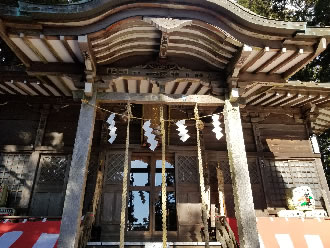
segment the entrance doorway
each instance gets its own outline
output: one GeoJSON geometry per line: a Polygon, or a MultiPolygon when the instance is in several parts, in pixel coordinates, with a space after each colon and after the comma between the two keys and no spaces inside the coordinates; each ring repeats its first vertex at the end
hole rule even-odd
{"type": "MultiPolygon", "coordinates": [[[[160,156],[140,154],[132,154],[130,166],[128,201],[127,224],[128,236],[139,236],[143,233],[144,236],[149,236],[152,238],[156,238],[161,235],[162,231],[161,187],[162,177],[161,171],[162,165],[162,161],[160,156]]],[[[177,221],[175,181],[174,155],[173,157],[166,157],[166,175],[167,207],[167,231],[176,233],[177,229],[177,221]]]]}

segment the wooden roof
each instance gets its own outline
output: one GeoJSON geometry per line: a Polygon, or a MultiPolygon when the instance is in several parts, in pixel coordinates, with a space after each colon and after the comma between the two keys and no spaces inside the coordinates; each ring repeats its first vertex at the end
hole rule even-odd
{"type": "MultiPolygon", "coordinates": [[[[272,20],[259,16],[240,6],[232,0],[223,1],[203,0],[162,0],[149,2],[145,0],[129,1],[102,0],[77,3],[78,4],[49,6],[18,2],[18,7],[0,6],[0,36],[15,53],[26,68],[0,68],[0,95],[10,95],[72,97],[73,91],[83,88],[86,80],[95,84],[104,92],[203,95],[223,96],[233,88],[238,88],[241,97],[247,105],[265,107],[302,107],[309,103],[327,108],[329,94],[328,85],[287,83],[287,79],[325,50],[330,40],[330,28],[309,27],[303,22],[288,22],[272,20]]],[[[320,125],[325,124],[319,120],[320,125]]]]}

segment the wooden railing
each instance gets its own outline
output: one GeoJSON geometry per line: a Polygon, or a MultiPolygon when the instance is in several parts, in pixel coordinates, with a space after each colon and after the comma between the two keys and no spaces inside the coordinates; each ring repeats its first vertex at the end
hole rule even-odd
{"type": "Polygon", "coordinates": [[[239,248],[239,245],[235,238],[235,236],[229,225],[225,216],[218,216],[220,217],[216,217],[216,240],[221,243],[223,248],[239,248]]]}

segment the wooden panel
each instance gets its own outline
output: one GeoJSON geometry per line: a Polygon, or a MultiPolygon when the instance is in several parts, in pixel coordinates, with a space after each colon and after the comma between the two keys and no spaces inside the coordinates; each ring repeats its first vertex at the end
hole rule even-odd
{"type": "Polygon", "coordinates": [[[112,224],[120,224],[120,220],[121,202],[121,192],[108,192],[103,194],[102,214],[102,223],[104,224],[108,222],[112,224]]]}
{"type": "Polygon", "coordinates": [[[10,102],[10,103],[0,106],[0,141],[0,145],[29,145],[34,144],[34,141],[39,122],[40,114],[36,106],[30,106],[30,107],[26,104],[22,104],[14,103],[10,102]]]}
{"type": "Polygon", "coordinates": [[[53,193],[47,192],[45,193],[38,193],[34,194],[34,200],[32,201],[30,213],[33,216],[61,216],[62,214],[63,205],[64,201],[63,193],[62,192],[58,193],[53,193]]]}
{"type": "Polygon", "coordinates": [[[315,160],[266,160],[265,162],[264,173],[266,177],[265,181],[267,182],[268,192],[268,201],[270,205],[267,207],[286,207],[286,190],[292,188],[300,186],[310,186],[312,190],[316,202],[316,206],[321,206],[320,198],[321,194],[320,189],[321,189],[319,176],[316,167],[315,160]]]}

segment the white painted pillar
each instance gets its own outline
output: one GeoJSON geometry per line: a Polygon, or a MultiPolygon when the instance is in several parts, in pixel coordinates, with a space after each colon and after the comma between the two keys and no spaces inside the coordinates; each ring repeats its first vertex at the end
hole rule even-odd
{"type": "Polygon", "coordinates": [[[227,147],[234,193],[235,209],[235,213],[237,220],[240,244],[242,248],[258,248],[260,247],[257,229],[256,220],[251,186],[249,174],[242,127],[239,106],[237,103],[231,103],[230,100],[225,100],[224,114],[225,120],[225,127],[227,147]]]}
{"type": "MultiPolygon", "coordinates": [[[[87,176],[90,153],[92,142],[95,120],[96,108],[82,102],[79,118],[76,136],[72,158],[64,205],[58,247],[65,248],[76,248],[78,245],[81,221],[82,209],[84,199],[86,180],[87,176]]],[[[96,103],[96,92],[94,92],[89,102],[95,105],[96,103]]]]}

